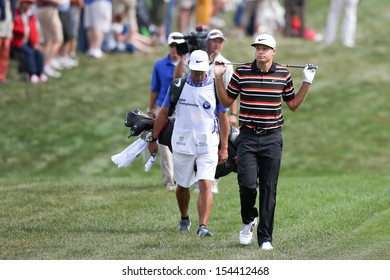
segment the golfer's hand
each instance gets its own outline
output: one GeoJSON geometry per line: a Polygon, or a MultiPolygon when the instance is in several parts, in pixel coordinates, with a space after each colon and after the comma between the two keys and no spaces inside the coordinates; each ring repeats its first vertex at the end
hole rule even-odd
{"type": "Polygon", "coordinates": [[[219,151],[218,156],[219,154],[219,164],[222,164],[226,162],[228,158],[228,149],[226,148],[221,148],[219,151]]]}
{"type": "Polygon", "coordinates": [[[303,82],[308,82],[306,83],[312,84],[313,81],[316,73],[317,68],[316,66],[311,64],[307,64],[303,70],[303,82]]]}
{"type": "Polygon", "coordinates": [[[149,142],[148,145],[148,149],[150,153],[150,154],[157,153],[158,151],[158,145],[156,141],[152,142],[149,142]]]}
{"type": "Polygon", "coordinates": [[[215,64],[214,73],[216,77],[218,76],[222,76],[226,71],[227,67],[226,66],[223,62],[219,61],[215,61],[214,64],[215,64]]]}

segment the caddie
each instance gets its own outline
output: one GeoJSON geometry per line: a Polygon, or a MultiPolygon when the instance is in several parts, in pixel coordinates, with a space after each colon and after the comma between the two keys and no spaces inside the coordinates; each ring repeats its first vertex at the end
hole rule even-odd
{"type": "MultiPolygon", "coordinates": [[[[177,183],[176,196],[181,218],[179,224],[179,231],[189,231],[191,224],[189,213],[190,192],[189,187],[198,181],[200,190],[197,205],[199,224],[196,234],[200,236],[213,236],[207,226],[213,203],[213,195],[211,191],[211,183],[214,179],[217,163],[224,163],[228,157],[228,139],[229,121],[226,113],[228,109],[224,108],[216,99],[214,80],[206,75],[209,68],[208,53],[202,50],[194,50],[190,56],[189,66],[191,73],[187,78],[175,107],[176,115],[171,141],[172,145],[174,168],[174,179],[177,183]],[[218,147],[220,142],[220,150],[218,147]]],[[[154,124],[151,141],[148,146],[150,153],[158,152],[158,147],[156,141],[164,127],[170,110],[171,104],[170,100],[171,88],[181,86],[172,83],[182,83],[182,79],[172,81],[169,92],[164,101],[154,124]]]]}

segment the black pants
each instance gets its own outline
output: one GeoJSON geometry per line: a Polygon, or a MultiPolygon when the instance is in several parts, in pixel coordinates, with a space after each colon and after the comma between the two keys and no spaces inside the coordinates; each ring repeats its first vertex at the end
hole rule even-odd
{"type": "Polygon", "coordinates": [[[272,242],[272,238],[276,200],[277,186],[281,162],[283,142],[281,129],[277,129],[263,134],[256,134],[255,130],[248,128],[242,128],[237,139],[237,161],[238,167],[237,171],[240,196],[242,222],[245,224],[252,222],[254,218],[260,216],[257,234],[259,245],[267,241],[272,242]],[[258,186],[260,195],[259,200],[259,214],[256,206],[257,188],[258,186]]]}

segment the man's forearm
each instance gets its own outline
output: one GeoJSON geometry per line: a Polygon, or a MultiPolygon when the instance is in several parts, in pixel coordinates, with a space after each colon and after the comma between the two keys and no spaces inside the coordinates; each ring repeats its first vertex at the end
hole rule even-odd
{"type": "Polygon", "coordinates": [[[219,113],[220,130],[221,148],[221,149],[226,148],[227,150],[228,146],[228,142],[229,126],[229,121],[226,113],[219,113]]]}
{"type": "Polygon", "coordinates": [[[215,78],[217,93],[219,99],[221,103],[225,108],[229,108],[233,102],[234,101],[229,100],[225,86],[223,81],[223,77],[221,76],[216,76],[215,78]]]}

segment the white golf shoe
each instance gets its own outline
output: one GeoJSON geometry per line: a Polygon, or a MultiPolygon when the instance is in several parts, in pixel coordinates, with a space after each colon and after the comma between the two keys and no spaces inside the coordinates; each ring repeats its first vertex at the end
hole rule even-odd
{"type": "Polygon", "coordinates": [[[260,247],[261,250],[273,250],[273,247],[271,243],[269,242],[263,242],[260,247]]]}
{"type": "Polygon", "coordinates": [[[242,245],[248,245],[252,242],[253,238],[253,231],[255,227],[257,224],[257,218],[255,218],[251,223],[247,224],[243,224],[243,225],[240,231],[240,235],[239,237],[241,246],[242,245]]]}

